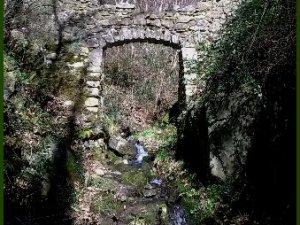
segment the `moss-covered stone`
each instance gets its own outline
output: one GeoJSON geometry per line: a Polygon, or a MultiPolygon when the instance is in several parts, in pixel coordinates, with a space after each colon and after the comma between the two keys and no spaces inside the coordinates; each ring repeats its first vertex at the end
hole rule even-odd
{"type": "Polygon", "coordinates": [[[114,153],[108,150],[103,148],[104,147],[97,147],[93,148],[93,159],[96,160],[100,161],[107,164],[114,164],[118,158],[114,153]]]}
{"type": "Polygon", "coordinates": [[[95,213],[100,213],[107,216],[112,216],[117,214],[121,212],[124,208],[123,203],[122,203],[115,198],[113,194],[107,194],[104,196],[105,195],[101,195],[95,196],[91,206],[91,210],[95,213]]]}
{"type": "Polygon", "coordinates": [[[135,172],[133,171],[129,171],[131,172],[126,172],[122,174],[122,180],[126,183],[132,185],[133,185],[140,190],[142,190],[147,183],[149,175],[149,171],[139,171],[135,172]]]}
{"type": "Polygon", "coordinates": [[[113,165],[113,168],[116,170],[120,172],[124,172],[131,171],[132,169],[130,165],[126,164],[124,164],[123,160],[119,159],[120,160],[116,160],[113,165]]]}
{"type": "Polygon", "coordinates": [[[159,201],[155,201],[157,202],[151,202],[145,203],[141,205],[139,204],[132,206],[131,210],[128,212],[132,211],[132,213],[128,213],[132,215],[131,217],[124,218],[128,223],[129,224],[143,224],[148,225],[159,224],[163,225],[168,224],[167,210],[163,210],[163,206],[167,207],[166,206],[166,204],[159,201]]]}
{"type": "Polygon", "coordinates": [[[91,177],[91,179],[90,184],[94,187],[100,188],[101,190],[101,191],[105,192],[109,191],[110,192],[116,192],[116,191],[120,184],[116,181],[109,178],[100,177],[99,175],[95,175],[91,177]]]}

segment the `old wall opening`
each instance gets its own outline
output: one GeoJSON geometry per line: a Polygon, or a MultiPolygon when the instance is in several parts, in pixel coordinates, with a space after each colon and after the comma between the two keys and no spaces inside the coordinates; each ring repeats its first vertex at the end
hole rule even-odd
{"type": "Polygon", "coordinates": [[[176,117],[175,113],[177,105],[185,102],[185,89],[183,81],[183,67],[180,46],[167,44],[145,40],[135,40],[130,42],[126,41],[121,42],[117,42],[104,48],[103,57],[103,67],[102,90],[101,95],[103,98],[103,113],[118,124],[138,130],[158,121],[163,122],[176,121],[176,117]]]}

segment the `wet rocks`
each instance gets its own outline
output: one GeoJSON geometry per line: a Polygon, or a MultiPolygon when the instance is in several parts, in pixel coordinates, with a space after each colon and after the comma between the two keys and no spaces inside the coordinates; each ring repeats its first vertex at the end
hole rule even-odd
{"type": "Polygon", "coordinates": [[[115,151],[121,155],[123,155],[134,156],[136,153],[136,151],[134,147],[134,142],[130,140],[127,140],[121,137],[117,136],[112,136],[109,140],[108,144],[109,148],[110,148],[115,151]]]}
{"type": "Polygon", "coordinates": [[[178,205],[173,205],[175,206],[170,206],[169,209],[170,212],[169,213],[170,221],[172,225],[186,225],[188,224],[186,220],[186,215],[185,211],[182,207],[178,205]]]}
{"type": "Polygon", "coordinates": [[[158,190],[156,189],[147,189],[143,191],[143,196],[147,198],[154,197],[158,194],[158,190]]]}

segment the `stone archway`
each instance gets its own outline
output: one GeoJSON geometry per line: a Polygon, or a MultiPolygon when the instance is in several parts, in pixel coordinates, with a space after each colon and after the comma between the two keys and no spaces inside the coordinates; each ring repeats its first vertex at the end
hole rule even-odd
{"type": "Polygon", "coordinates": [[[100,115],[99,110],[101,107],[101,85],[102,79],[103,49],[120,42],[147,41],[158,43],[166,44],[180,49],[182,72],[182,81],[184,89],[185,103],[189,105],[195,92],[200,95],[206,85],[198,71],[197,73],[193,67],[198,60],[202,58],[201,52],[197,52],[196,48],[200,42],[205,43],[210,43],[219,37],[222,27],[228,17],[232,16],[242,0],[230,0],[197,2],[195,4],[174,10],[157,13],[149,13],[137,12],[134,5],[121,4],[113,5],[100,5],[91,0],[77,2],[67,3],[58,16],[62,24],[66,25],[62,31],[62,35],[65,42],[77,42],[83,47],[87,47],[89,56],[87,60],[87,73],[85,77],[85,91],[84,117],[90,113],[97,117],[100,115]],[[196,85],[196,79],[200,82],[196,85]],[[64,15],[68,15],[67,19],[64,15]]]}
{"type": "Polygon", "coordinates": [[[197,53],[195,48],[191,47],[183,47],[178,36],[175,34],[167,30],[158,30],[146,28],[142,29],[128,28],[124,28],[120,30],[111,29],[104,33],[103,33],[101,37],[97,39],[90,40],[90,46],[93,46],[89,55],[89,66],[87,69],[86,93],[87,97],[85,104],[87,110],[93,112],[98,112],[103,105],[103,96],[101,96],[101,84],[104,78],[103,69],[103,54],[106,48],[124,43],[137,42],[148,42],[166,45],[179,50],[180,78],[179,91],[181,100],[187,103],[189,99],[194,93],[195,86],[194,82],[196,78],[196,75],[190,67],[197,58],[197,53]],[[91,44],[93,40],[95,44],[91,44]]]}

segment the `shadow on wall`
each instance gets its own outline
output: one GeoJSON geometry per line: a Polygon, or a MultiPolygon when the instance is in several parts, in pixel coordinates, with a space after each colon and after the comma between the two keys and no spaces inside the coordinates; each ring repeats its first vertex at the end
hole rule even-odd
{"type": "MultiPolygon", "coordinates": [[[[36,225],[40,224],[47,225],[68,225],[75,224],[71,215],[71,205],[74,200],[74,181],[71,176],[69,165],[71,159],[77,164],[76,172],[82,173],[82,165],[81,156],[72,149],[72,143],[74,139],[75,131],[75,118],[77,106],[81,101],[82,93],[78,92],[77,97],[75,101],[75,105],[70,113],[67,124],[62,126],[67,130],[66,135],[62,136],[58,136],[55,132],[55,128],[49,132],[49,136],[53,137],[55,146],[49,154],[53,156],[45,165],[47,172],[43,174],[39,171],[34,171],[35,168],[31,170],[30,178],[25,177],[31,182],[28,184],[22,184],[22,178],[18,182],[18,177],[24,175],[22,170],[28,169],[31,165],[24,165],[26,160],[22,160],[22,149],[17,149],[18,159],[20,162],[21,168],[13,171],[13,175],[9,174],[7,178],[6,185],[12,184],[8,191],[4,193],[5,219],[5,224],[10,225],[36,225]]],[[[57,34],[56,57],[52,62],[51,66],[47,70],[45,78],[40,78],[44,84],[37,84],[38,87],[33,94],[38,97],[35,100],[31,95],[36,105],[45,110],[48,101],[53,100],[46,98],[47,94],[55,96],[57,90],[48,89],[44,86],[50,86],[46,81],[52,77],[49,74],[53,75],[58,67],[57,63],[59,60],[66,43],[63,42],[62,35],[64,24],[60,24],[56,21],[59,28],[57,34]]],[[[14,154],[11,149],[5,148],[5,157],[6,163],[15,160],[11,158],[11,154],[14,154]]],[[[53,13],[57,21],[57,0],[52,0],[53,13]]],[[[58,89],[64,85],[62,77],[56,87],[58,89]]],[[[10,122],[8,118],[5,118],[7,125],[10,122]]],[[[81,179],[83,174],[77,174],[81,179]]],[[[38,154],[38,152],[34,152],[33,155],[38,154]]],[[[41,139],[46,138],[41,135],[41,139]]]]}
{"type": "Polygon", "coordinates": [[[75,168],[69,168],[69,163],[74,163],[80,168],[76,170],[78,172],[82,172],[81,166],[82,164],[81,157],[74,152],[71,147],[73,139],[74,131],[74,124],[71,118],[69,125],[69,135],[59,140],[55,149],[53,159],[53,170],[50,174],[50,189],[47,198],[40,214],[45,216],[41,224],[62,224],[69,225],[73,224],[73,220],[70,213],[71,209],[71,205],[74,201],[74,186],[72,176],[73,171],[69,170],[75,168]]]}
{"type": "Polygon", "coordinates": [[[290,224],[295,224],[295,197],[296,192],[295,185],[296,158],[295,145],[296,141],[295,136],[296,130],[295,126],[296,122],[296,110],[295,105],[296,99],[295,90],[292,88],[285,88],[284,86],[294,87],[295,81],[295,77],[291,78],[291,74],[295,74],[295,71],[287,71],[281,72],[278,70],[268,77],[265,86],[265,99],[266,105],[262,110],[257,121],[253,146],[248,156],[247,171],[250,188],[255,204],[255,209],[258,215],[262,212],[266,212],[266,215],[260,215],[263,217],[270,216],[272,219],[271,224],[285,225],[290,224]]]}
{"type": "MultiPolygon", "coordinates": [[[[209,78],[204,99],[207,107],[211,109],[216,104],[215,115],[207,110],[210,129],[219,118],[223,120],[222,111],[228,110],[232,121],[224,120],[223,126],[232,137],[230,131],[237,129],[245,133],[244,137],[250,138],[251,142],[247,148],[234,147],[244,155],[246,163],[238,163],[238,157],[234,160],[239,167],[234,181],[231,185],[232,193],[228,201],[234,212],[247,214],[251,216],[262,224],[282,225],[295,224],[295,145],[296,141],[295,134],[296,111],[295,104],[296,100],[295,89],[295,7],[293,1],[283,0],[273,2],[256,0],[245,3],[238,11],[236,16],[223,29],[231,32],[225,32],[218,43],[217,48],[212,52],[216,55],[215,61],[207,73],[209,78]],[[244,121],[248,115],[256,122],[249,124],[244,121]],[[230,100],[229,96],[236,96],[242,94],[242,99],[235,98],[230,100]],[[231,101],[237,105],[236,109],[228,106],[231,101]],[[257,16],[253,16],[253,10],[257,10],[257,16]],[[234,194],[238,194],[236,198],[231,198],[234,194]],[[222,108],[222,104],[227,106],[222,108]]],[[[209,160],[207,138],[207,122],[205,118],[205,109],[190,109],[177,136],[184,135],[178,142],[178,154],[194,172],[200,174],[201,181],[206,179],[209,173],[209,160]]],[[[204,70],[210,59],[199,65],[199,71],[204,70]]],[[[221,142],[224,142],[224,136],[227,132],[220,132],[221,142]]],[[[219,151],[225,151],[222,145],[218,143],[219,151]]]]}
{"type": "Polygon", "coordinates": [[[189,110],[184,120],[184,126],[179,126],[178,129],[177,158],[184,160],[186,167],[190,169],[192,172],[196,173],[201,182],[206,185],[210,176],[209,156],[208,135],[208,125],[206,117],[206,110],[204,106],[200,108],[196,108],[189,110]],[[179,136],[183,134],[183,137],[179,136]]]}
{"type": "MultiPolygon", "coordinates": [[[[47,169],[47,174],[42,174],[43,177],[32,175],[30,186],[29,188],[23,188],[21,183],[15,185],[18,181],[18,176],[10,176],[9,180],[15,184],[9,192],[5,192],[4,202],[5,208],[5,225],[36,225],[40,224],[49,225],[63,225],[73,224],[73,220],[70,213],[71,208],[70,207],[74,200],[74,186],[68,166],[70,159],[73,159],[79,167],[78,171],[82,172],[80,157],[71,150],[72,134],[72,131],[68,137],[59,139],[53,151],[53,162],[48,162],[47,169]]],[[[8,154],[6,154],[6,160],[9,161],[8,154]]]]}
{"type": "MultiPolygon", "coordinates": [[[[73,224],[73,219],[70,213],[71,209],[71,205],[74,201],[74,172],[77,178],[82,179],[83,175],[82,162],[80,153],[75,152],[72,148],[75,132],[75,106],[69,119],[68,124],[64,127],[67,131],[65,136],[56,136],[54,133],[53,142],[54,146],[49,147],[41,146],[40,149],[33,149],[34,154],[41,158],[39,162],[34,155],[33,157],[36,162],[34,165],[28,164],[24,164],[28,161],[23,160],[22,149],[9,149],[6,145],[5,150],[5,166],[15,164],[19,167],[13,167],[11,173],[7,173],[7,179],[5,183],[7,186],[11,184],[12,186],[5,189],[4,203],[5,207],[5,224],[10,225],[36,225],[40,224],[49,225],[73,224]],[[45,148],[47,152],[38,152],[45,148]],[[23,171],[27,171],[25,175],[23,171]],[[21,183],[25,180],[25,184],[21,183]],[[39,167],[41,171],[38,171],[39,167]]],[[[78,96],[81,96],[79,92],[78,96]]]]}

